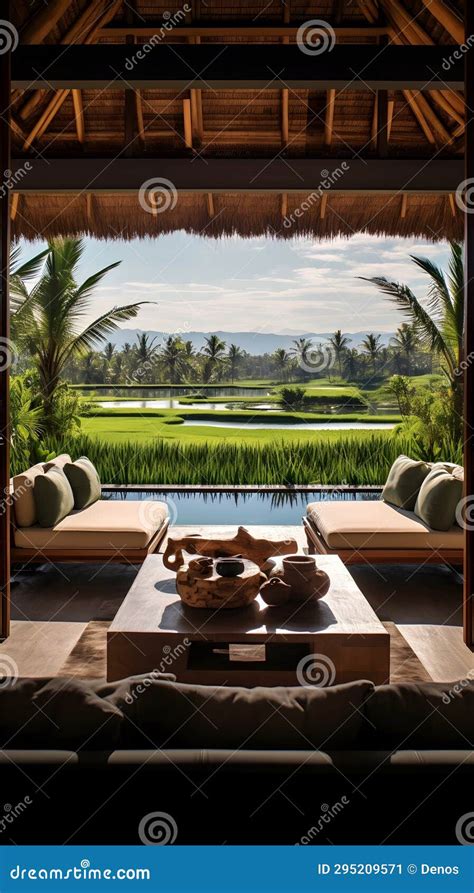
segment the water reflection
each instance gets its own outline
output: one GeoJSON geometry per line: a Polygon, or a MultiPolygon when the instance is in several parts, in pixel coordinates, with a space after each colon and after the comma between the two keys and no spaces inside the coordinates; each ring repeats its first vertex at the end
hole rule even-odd
{"type": "Polygon", "coordinates": [[[201,492],[177,491],[120,491],[112,493],[104,493],[104,498],[124,500],[143,500],[154,499],[169,503],[170,515],[178,525],[201,525],[211,523],[215,525],[261,524],[266,525],[299,525],[308,503],[326,500],[350,501],[362,499],[376,500],[380,498],[380,491],[351,491],[329,486],[326,490],[303,491],[285,490],[271,492],[221,491],[201,492]]]}

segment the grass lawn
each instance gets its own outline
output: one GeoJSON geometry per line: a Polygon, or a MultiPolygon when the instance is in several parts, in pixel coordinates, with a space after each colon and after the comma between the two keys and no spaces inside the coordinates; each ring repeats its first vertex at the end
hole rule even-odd
{"type": "MultiPolygon", "coordinates": [[[[296,424],[294,430],[257,430],[246,427],[232,429],[206,426],[204,421],[202,425],[188,427],[178,424],[166,424],[164,413],[145,415],[138,410],[135,415],[129,410],[129,414],[115,413],[108,415],[82,418],[81,430],[84,434],[110,443],[131,442],[142,443],[151,442],[159,438],[169,441],[201,444],[205,443],[216,444],[221,442],[234,443],[263,444],[273,442],[295,443],[313,441],[317,439],[330,439],[337,441],[342,435],[346,438],[350,435],[361,439],[375,434],[373,429],[357,431],[316,431],[300,430],[296,424]]],[[[338,416],[336,420],[352,420],[357,416],[338,416]]],[[[377,431],[378,434],[390,436],[391,431],[377,431]]],[[[188,412],[190,418],[194,413],[188,412]]],[[[250,412],[249,417],[255,418],[250,412]]],[[[315,420],[314,414],[310,419],[315,420]]],[[[320,418],[327,419],[327,415],[320,418]]],[[[230,414],[226,413],[228,419],[230,414]]]]}

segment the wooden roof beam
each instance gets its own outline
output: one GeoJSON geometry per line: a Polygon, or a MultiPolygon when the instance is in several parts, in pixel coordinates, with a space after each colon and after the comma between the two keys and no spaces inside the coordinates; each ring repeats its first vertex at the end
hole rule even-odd
{"type": "MultiPolygon", "coordinates": [[[[267,158],[206,158],[120,157],[94,158],[82,156],[50,160],[37,158],[29,171],[19,178],[14,191],[24,194],[53,194],[87,192],[113,194],[136,194],[145,180],[154,178],[158,169],[160,176],[170,180],[178,191],[186,193],[286,193],[311,192],[320,189],[321,170],[328,167],[328,158],[292,158],[290,167],[284,158],[275,158],[269,162],[267,158]]],[[[340,175],[332,180],[331,191],[344,193],[365,192],[422,192],[446,194],[455,192],[463,177],[463,159],[391,159],[389,165],[385,159],[349,159],[332,159],[332,164],[340,169],[340,175]]],[[[12,159],[13,176],[20,168],[24,169],[24,157],[12,159]]]]}
{"type": "Polygon", "coordinates": [[[454,89],[463,88],[463,60],[456,60],[447,72],[442,67],[443,60],[454,49],[446,46],[386,46],[382,54],[376,45],[336,45],[331,52],[315,56],[304,54],[297,45],[266,44],[262,45],[229,44],[223,49],[211,44],[182,45],[178,54],[172,46],[158,45],[130,71],[126,68],[130,48],[126,44],[111,45],[71,46],[65,54],[61,46],[47,45],[17,48],[12,57],[13,84],[22,89],[38,81],[36,71],[48,71],[48,85],[58,90],[67,89],[123,90],[131,87],[181,91],[196,88],[208,90],[243,89],[275,90],[279,88],[320,90],[335,89],[361,90],[368,89],[415,90],[446,89],[446,83],[454,89]]]}
{"type": "Polygon", "coordinates": [[[25,44],[41,43],[46,36],[50,33],[64,14],[72,5],[72,0],[50,0],[20,32],[21,42],[25,44]]]}
{"type": "MultiPolygon", "coordinates": [[[[227,23],[207,23],[202,21],[191,24],[179,25],[164,34],[160,41],[174,42],[191,38],[209,38],[225,40],[231,38],[248,38],[252,39],[265,38],[272,38],[278,40],[284,38],[295,40],[297,35],[298,29],[303,22],[288,24],[265,24],[258,19],[251,23],[242,23],[238,24],[234,21],[227,23]]],[[[160,22],[141,23],[130,30],[122,25],[111,25],[101,29],[99,36],[119,41],[131,32],[138,39],[147,39],[159,32],[160,22]]],[[[335,32],[337,38],[378,37],[388,34],[388,29],[386,25],[371,26],[360,24],[342,26],[336,23],[327,22],[335,32]]]]}
{"type": "Polygon", "coordinates": [[[403,94],[411,109],[415,118],[418,122],[426,138],[430,144],[435,145],[436,141],[431,129],[426,120],[412,91],[404,89],[403,94]]]}

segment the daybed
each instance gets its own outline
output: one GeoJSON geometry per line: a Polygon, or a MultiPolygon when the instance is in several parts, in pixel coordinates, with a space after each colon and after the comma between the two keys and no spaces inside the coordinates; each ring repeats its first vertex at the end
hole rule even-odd
{"type": "MultiPolygon", "coordinates": [[[[373,563],[444,563],[456,565],[462,563],[463,557],[464,531],[456,521],[446,529],[433,529],[413,510],[397,506],[384,499],[385,488],[380,500],[340,501],[333,500],[309,503],[307,513],[303,520],[310,553],[337,554],[345,564],[360,563],[366,561],[373,563]]],[[[448,465],[449,469],[462,480],[463,470],[460,466],[448,465]]]]}
{"type": "Polygon", "coordinates": [[[12,478],[12,541],[11,558],[14,563],[55,561],[66,562],[83,562],[106,561],[134,563],[142,563],[146,555],[156,550],[166,533],[169,519],[167,505],[157,501],[118,501],[101,499],[81,510],[74,510],[53,527],[45,527],[38,524],[34,493],[34,484],[36,476],[45,474],[52,465],[62,466],[71,459],[66,453],[47,463],[41,463],[12,478]]]}

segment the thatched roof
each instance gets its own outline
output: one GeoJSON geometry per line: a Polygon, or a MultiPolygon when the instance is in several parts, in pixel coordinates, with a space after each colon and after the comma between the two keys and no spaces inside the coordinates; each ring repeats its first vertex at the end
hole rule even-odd
{"type": "MultiPolygon", "coordinates": [[[[142,157],[221,157],[296,158],[323,158],[332,159],[377,157],[377,131],[380,126],[377,98],[370,90],[312,92],[307,90],[224,91],[192,90],[185,96],[170,91],[148,90],[135,91],[102,91],[34,90],[15,93],[12,108],[12,147],[15,157],[67,158],[81,156],[117,157],[130,141],[130,100],[133,104],[132,141],[126,153],[142,157]]],[[[372,194],[364,196],[329,190],[327,195],[308,202],[308,194],[179,194],[175,207],[163,213],[147,213],[135,195],[16,195],[12,208],[12,234],[30,239],[52,235],[81,233],[110,238],[145,236],[180,229],[213,237],[225,234],[291,236],[300,233],[324,237],[364,230],[371,233],[432,238],[462,238],[463,215],[452,194],[372,194]],[[283,222],[307,200],[308,208],[288,226],[283,222]]],[[[454,44],[458,40],[464,13],[463,0],[321,0],[271,0],[262,4],[251,0],[189,0],[191,12],[165,38],[166,42],[253,43],[294,42],[298,25],[319,18],[334,25],[338,43],[454,44]]],[[[180,0],[136,0],[134,5],[117,0],[50,0],[46,8],[42,0],[15,0],[15,24],[24,43],[133,43],[131,54],[147,39],[137,35],[144,22],[158,29],[184,7],[180,0]]],[[[391,158],[462,158],[465,111],[462,95],[449,89],[419,94],[410,91],[388,92],[388,165],[391,158]]]]}

